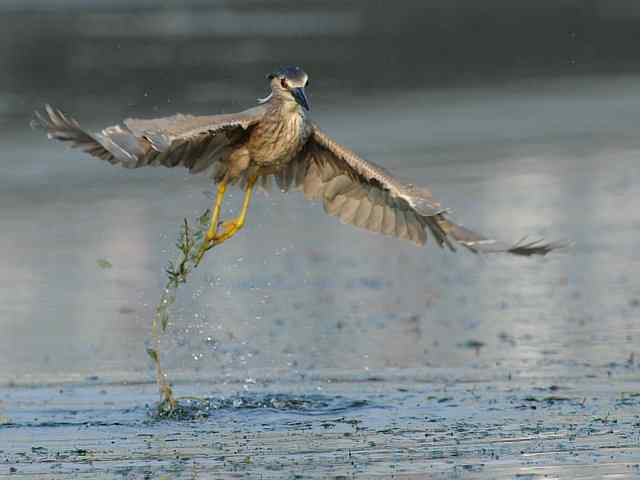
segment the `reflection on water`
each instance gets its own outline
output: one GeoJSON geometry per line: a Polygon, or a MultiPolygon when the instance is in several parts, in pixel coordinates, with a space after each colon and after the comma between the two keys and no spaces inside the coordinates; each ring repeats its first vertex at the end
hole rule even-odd
{"type": "MultiPolygon", "coordinates": [[[[167,344],[169,367],[204,377],[238,376],[255,379],[270,372],[374,375],[399,369],[478,368],[471,371],[542,375],[549,370],[568,375],[576,364],[602,365],[625,362],[634,351],[639,297],[637,235],[640,224],[637,158],[640,148],[636,133],[640,118],[638,77],[609,75],[549,80],[539,77],[481,87],[429,88],[463,69],[467,57],[425,50],[425,62],[418,62],[408,45],[424,48],[431,23],[414,4],[402,14],[358,7],[358,2],[321,9],[281,4],[270,12],[251,4],[195,3],[197,10],[155,9],[142,1],[141,11],[69,2],[70,15],[29,2],[5,5],[2,63],[10,74],[0,80],[0,215],[2,219],[0,297],[0,381],[99,375],[150,379],[144,341],[182,217],[198,215],[210,202],[210,182],[175,171],[121,171],[51,142],[27,127],[31,110],[51,101],[96,128],[128,116],[154,116],[182,111],[217,112],[243,108],[265,93],[264,74],[280,63],[300,62],[312,74],[311,97],[314,117],[335,138],[404,176],[428,185],[461,222],[511,241],[526,235],[576,240],[572,251],[539,259],[475,256],[463,251],[453,256],[430,245],[424,249],[343,226],[295,193],[257,195],[246,230],[212,254],[180,295],[167,344]],[[122,27],[133,14],[139,28],[122,27]],[[114,267],[100,269],[98,259],[107,259],[114,267]]],[[[496,69],[509,54],[507,47],[494,58],[496,69]]],[[[225,214],[232,215],[240,195],[234,194],[225,214]]]]}

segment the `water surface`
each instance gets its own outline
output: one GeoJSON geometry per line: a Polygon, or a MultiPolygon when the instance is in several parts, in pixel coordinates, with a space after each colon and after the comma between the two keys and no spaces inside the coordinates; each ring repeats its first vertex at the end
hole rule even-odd
{"type": "MultiPolygon", "coordinates": [[[[58,23],[44,22],[58,13],[39,14],[44,37],[67,44],[66,63],[50,66],[53,75],[26,81],[22,63],[14,63],[13,82],[1,91],[0,176],[0,262],[4,269],[0,281],[0,416],[0,457],[21,476],[135,478],[151,475],[266,478],[297,474],[308,477],[437,475],[494,478],[545,475],[579,479],[638,474],[638,314],[640,310],[638,181],[640,90],[635,75],[540,76],[444,88],[352,75],[343,77],[327,66],[336,43],[377,32],[360,10],[324,12],[326,46],[305,52],[314,118],[337,140],[416,183],[428,185],[456,219],[473,228],[513,242],[524,236],[574,240],[575,247],[564,253],[530,259],[443,252],[432,244],[422,248],[342,225],[297,193],[256,194],[247,227],[231,241],[211,252],[180,294],[163,345],[165,366],[178,394],[208,397],[208,403],[188,404],[190,420],[158,421],[151,414],[156,396],[151,367],[145,351],[153,312],[182,218],[197,216],[211,202],[211,182],[172,170],[120,170],[54,143],[28,128],[31,110],[51,101],[96,129],[129,116],[228,111],[248,107],[266,90],[262,76],[285,55],[273,57],[275,32],[218,31],[198,22],[192,36],[180,37],[190,22],[158,23],[160,12],[141,13],[150,29],[127,33],[114,30],[120,14],[78,8],[77,14],[58,23]],[[238,48],[223,56],[208,56],[215,35],[238,48]]],[[[234,190],[225,206],[225,217],[237,211],[240,195],[234,190]]],[[[34,22],[33,13],[13,13],[15,20],[34,22]]],[[[295,18],[306,26],[305,9],[295,18]]]]}

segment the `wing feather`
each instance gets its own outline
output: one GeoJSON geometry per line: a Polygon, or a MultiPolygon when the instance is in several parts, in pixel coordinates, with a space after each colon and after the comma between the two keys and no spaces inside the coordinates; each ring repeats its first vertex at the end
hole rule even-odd
{"type": "Polygon", "coordinates": [[[518,255],[544,255],[553,250],[567,246],[567,242],[530,242],[522,241],[512,245],[490,239],[457,224],[450,220],[445,209],[433,197],[429,190],[400,180],[382,167],[363,159],[350,150],[338,144],[313,124],[311,134],[304,148],[292,162],[298,170],[296,174],[279,174],[288,187],[292,183],[303,190],[307,199],[322,200],[325,211],[330,215],[339,217],[340,221],[380,233],[412,241],[420,246],[427,242],[427,232],[431,233],[438,245],[454,251],[456,242],[474,252],[506,252],[518,255]]]}
{"type": "Polygon", "coordinates": [[[395,233],[395,210],[392,206],[387,204],[384,209],[384,215],[381,230],[382,234],[393,236],[395,233]]]}
{"type": "Polygon", "coordinates": [[[368,221],[365,227],[369,230],[376,233],[380,233],[382,230],[382,223],[384,215],[384,206],[380,203],[375,203],[372,208],[370,216],[368,221]]]}
{"type": "Polygon", "coordinates": [[[340,211],[340,222],[347,224],[351,224],[355,223],[355,219],[358,208],[360,203],[359,199],[351,196],[348,197],[340,211]]]}
{"type": "Polygon", "coordinates": [[[78,122],[46,104],[44,113],[36,112],[36,122],[47,131],[49,137],[66,142],[94,156],[110,163],[128,168],[138,168],[146,166],[185,167],[192,173],[213,172],[217,178],[224,169],[214,165],[227,159],[230,146],[239,141],[246,135],[249,128],[261,119],[265,112],[265,106],[259,106],[234,114],[207,116],[196,116],[179,114],[169,117],[154,119],[126,119],[123,126],[119,125],[108,127],[97,133],[90,133],[81,128],[78,122]]]}

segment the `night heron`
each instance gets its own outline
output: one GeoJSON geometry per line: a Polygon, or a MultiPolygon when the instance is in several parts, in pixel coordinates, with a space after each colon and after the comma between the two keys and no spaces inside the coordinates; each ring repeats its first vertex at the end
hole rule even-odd
{"type": "Polygon", "coordinates": [[[400,180],[383,168],[362,158],[334,141],[309,119],[306,113],[309,109],[305,88],[308,84],[308,76],[300,67],[285,67],[268,75],[272,92],[256,106],[238,113],[208,116],[178,115],[156,119],[126,119],[122,125],[111,126],[97,133],[88,133],[73,119],[46,105],[46,115],[36,113],[38,122],[48,131],[49,137],[68,142],[73,146],[112,164],[130,168],[150,166],[185,167],[193,174],[209,174],[218,185],[209,228],[198,261],[206,250],[229,239],[243,227],[254,187],[258,184],[268,188],[272,176],[282,191],[292,188],[302,189],[307,199],[322,200],[326,213],[338,217],[343,222],[375,232],[410,240],[419,245],[426,243],[428,230],[439,245],[454,250],[457,243],[475,252],[506,252],[519,255],[543,255],[564,245],[558,243],[528,242],[522,241],[511,245],[487,238],[451,221],[445,208],[433,198],[430,190],[400,180]],[[220,209],[228,184],[238,184],[245,192],[242,208],[237,218],[219,223],[220,209]]]}

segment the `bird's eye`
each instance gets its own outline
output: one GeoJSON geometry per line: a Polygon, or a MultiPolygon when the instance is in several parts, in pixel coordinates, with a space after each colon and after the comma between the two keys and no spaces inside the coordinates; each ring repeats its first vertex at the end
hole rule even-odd
{"type": "Polygon", "coordinates": [[[288,84],[286,79],[282,78],[284,79],[281,79],[281,86],[286,89],[288,88],[288,84]]]}
{"type": "Polygon", "coordinates": [[[307,78],[305,85],[306,88],[309,84],[309,80],[307,78]]]}

